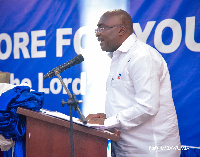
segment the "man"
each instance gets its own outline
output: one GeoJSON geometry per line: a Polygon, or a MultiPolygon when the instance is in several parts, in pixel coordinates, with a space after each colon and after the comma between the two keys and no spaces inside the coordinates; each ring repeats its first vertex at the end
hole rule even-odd
{"type": "Polygon", "coordinates": [[[122,157],[180,157],[180,141],[177,118],[172,96],[170,77],[166,62],[164,60],[160,54],[153,48],[136,38],[133,32],[133,24],[131,16],[126,12],[122,10],[115,10],[113,11],[109,11],[103,14],[98,23],[98,27],[95,31],[102,50],[109,52],[112,59],[109,76],[107,82],[106,110],[106,114],[92,114],[87,117],[88,123],[92,123],[103,124],[111,129],[116,128],[121,131],[120,140],[119,142],[112,142],[113,156],[122,157]]]}

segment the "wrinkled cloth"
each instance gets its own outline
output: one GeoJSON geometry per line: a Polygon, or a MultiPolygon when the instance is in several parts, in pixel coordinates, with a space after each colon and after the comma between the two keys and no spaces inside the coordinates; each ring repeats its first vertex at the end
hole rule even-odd
{"type": "Polygon", "coordinates": [[[200,148],[199,147],[195,148],[196,147],[183,146],[181,150],[181,156],[179,157],[199,157],[200,155],[200,148]]]}
{"type": "Polygon", "coordinates": [[[14,147],[14,140],[13,142],[12,138],[8,139],[5,139],[5,137],[1,135],[0,136],[0,147],[1,151],[8,151],[13,145],[14,147]]]}
{"type": "Polygon", "coordinates": [[[15,87],[17,86],[15,85],[14,85],[7,83],[0,83],[0,97],[1,95],[1,94],[9,90],[14,88],[15,87]]]}
{"type": "Polygon", "coordinates": [[[31,91],[29,86],[17,86],[3,93],[0,97],[0,134],[1,134],[7,139],[11,138],[11,136],[13,140],[18,140],[25,134],[26,128],[25,118],[21,115],[16,114],[17,108],[18,107],[22,107],[33,110],[38,111],[42,108],[44,96],[44,93],[41,92],[31,91]]]}
{"type": "Polygon", "coordinates": [[[115,128],[115,127],[121,131],[119,142],[112,142],[113,151],[117,157],[180,157],[180,141],[178,125],[176,112],[172,96],[170,77],[166,62],[159,53],[159,52],[136,38],[137,37],[132,33],[112,55],[112,59],[109,76],[107,82],[107,86],[106,107],[105,105],[107,119],[104,121],[104,125],[109,128],[115,128]]]}

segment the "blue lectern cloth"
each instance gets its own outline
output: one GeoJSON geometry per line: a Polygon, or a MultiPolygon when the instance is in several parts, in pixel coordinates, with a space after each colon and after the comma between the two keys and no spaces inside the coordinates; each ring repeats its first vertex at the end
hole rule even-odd
{"type": "Polygon", "coordinates": [[[0,132],[4,137],[8,139],[12,137],[14,141],[18,140],[25,134],[26,128],[24,117],[19,115],[16,113],[17,109],[17,107],[22,107],[38,111],[42,108],[44,97],[44,93],[42,92],[30,91],[30,87],[26,86],[17,86],[12,89],[7,91],[0,96],[0,132]]]}

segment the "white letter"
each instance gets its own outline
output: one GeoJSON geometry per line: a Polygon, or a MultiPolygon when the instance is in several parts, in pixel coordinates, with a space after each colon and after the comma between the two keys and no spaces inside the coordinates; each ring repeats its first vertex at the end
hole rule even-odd
{"type": "Polygon", "coordinates": [[[59,28],[61,29],[57,29],[56,36],[56,57],[62,57],[63,55],[63,48],[62,50],[63,45],[70,45],[70,41],[72,40],[68,39],[63,39],[63,35],[71,35],[72,33],[72,28],[59,28]]]}
{"type": "Polygon", "coordinates": [[[88,33],[88,27],[86,26],[82,26],[84,27],[79,28],[75,34],[74,37],[74,48],[76,53],[79,54],[84,54],[85,49],[82,48],[81,43],[81,39],[84,34],[86,34],[87,31],[88,33]]]}
{"type": "Polygon", "coordinates": [[[77,86],[79,86],[77,85],[81,83],[81,79],[79,78],[75,78],[72,84],[72,89],[73,93],[77,95],[81,94],[81,89],[78,90],[77,86]]]}
{"type": "MultiPolygon", "coordinates": [[[[72,81],[72,78],[68,78],[67,80],[67,78],[63,78],[63,82],[64,82],[67,88],[68,88],[68,83],[69,85],[72,81]]],[[[63,94],[67,94],[67,93],[64,88],[63,86],[63,94]]]]}
{"type": "Polygon", "coordinates": [[[170,53],[175,51],[179,46],[181,42],[182,36],[182,30],[180,25],[176,20],[172,19],[167,19],[162,21],[158,24],[158,25],[155,31],[154,43],[156,48],[161,52],[166,53],[170,53]],[[166,27],[170,27],[171,28],[173,32],[173,36],[172,41],[169,45],[164,45],[164,43],[162,41],[162,32],[166,27]]]}
{"type": "Polygon", "coordinates": [[[27,46],[29,42],[29,37],[27,33],[26,32],[23,32],[19,33],[14,33],[14,57],[15,59],[19,59],[20,57],[20,50],[18,49],[21,49],[22,53],[25,59],[26,58],[30,58],[29,52],[28,51],[27,46]],[[20,40],[21,39],[24,41],[20,42],[20,40]]]}
{"type": "Polygon", "coordinates": [[[38,52],[37,47],[41,46],[45,46],[45,40],[39,40],[38,42],[38,37],[46,36],[46,30],[41,30],[39,31],[31,31],[31,40],[32,38],[31,43],[31,57],[34,58],[45,58],[46,56],[46,51],[39,51],[38,52]]]}
{"type": "Polygon", "coordinates": [[[81,95],[85,95],[86,91],[86,85],[87,79],[86,72],[81,72],[81,84],[80,85],[81,95]]]}
{"type": "Polygon", "coordinates": [[[20,84],[20,80],[18,78],[14,79],[14,73],[11,73],[10,76],[10,84],[15,85],[19,85],[20,84]]]}
{"type": "Polygon", "coordinates": [[[150,23],[149,21],[145,27],[143,33],[141,27],[139,23],[133,23],[133,28],[136,34],[139,39],[146,43],[147,40],[156,22],[157,21],[150,21],[150,23]]]}
{"type": "Polygon", "coordinates": [[[12,49],[12,43],[11,39],[9,35],[5,33],[1,33],[3,34],[0,34],[0,58],[1,60],[5,60],[10,56],[12,49]],[[6,52],[4,53],[2,53],[1,48],[1,44],[2,40],[5,40],[7,48],[6,47],[6,52]]]}
{"type": "Polygon", "coordinates": [[[196,52],[200,52],[200,43],[196,43],[194,39],[195,29],[195,16],[193,17],[187,17],[186,20],[186,32],[185,41],[186,45],[188,48],[189,49],[192,51],[196,52]]]}
{"type": "Polygon", "coordinates": [[[27,83],[28,84],[31,89],[32,87],[32,83],[30,79],[28,78],[24,78],[21,83],[27,83]]]}
{"type": "Polygon", "coordinates": [[[50,83],[50,89],[53,94],[59,94],[62,88],[62,86],[58,78],[53,78],[50,83]],[[55,84],[57,84],[57,89],[53,88],[55,87],[55,84]]]}
{"type": "Polygon", "coordinates": [[[38,86],[38,90],[39,92],[43,92],[47,94],[49,94],[49,88],[43,88],[43,73],[38,73],[38,79],[39,81],[38,86]]]}

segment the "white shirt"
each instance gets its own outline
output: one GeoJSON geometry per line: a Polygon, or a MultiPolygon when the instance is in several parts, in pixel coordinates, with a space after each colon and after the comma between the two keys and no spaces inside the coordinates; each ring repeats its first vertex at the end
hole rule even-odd
{"type": "Polygon", "coordinates": [[[106,113],[107,118],[104,123],[108,128],[117,128],[121,131],[120,140],[119,142],[113,144],[117,156],[128,157],[180,157],[180,141],[177,118],[172,96],[170,77],[166,62],[159,53],[153,48],[139,40],[132,33],[112,55],[112,59],[109,76],[107,82],[106,113]]]}

